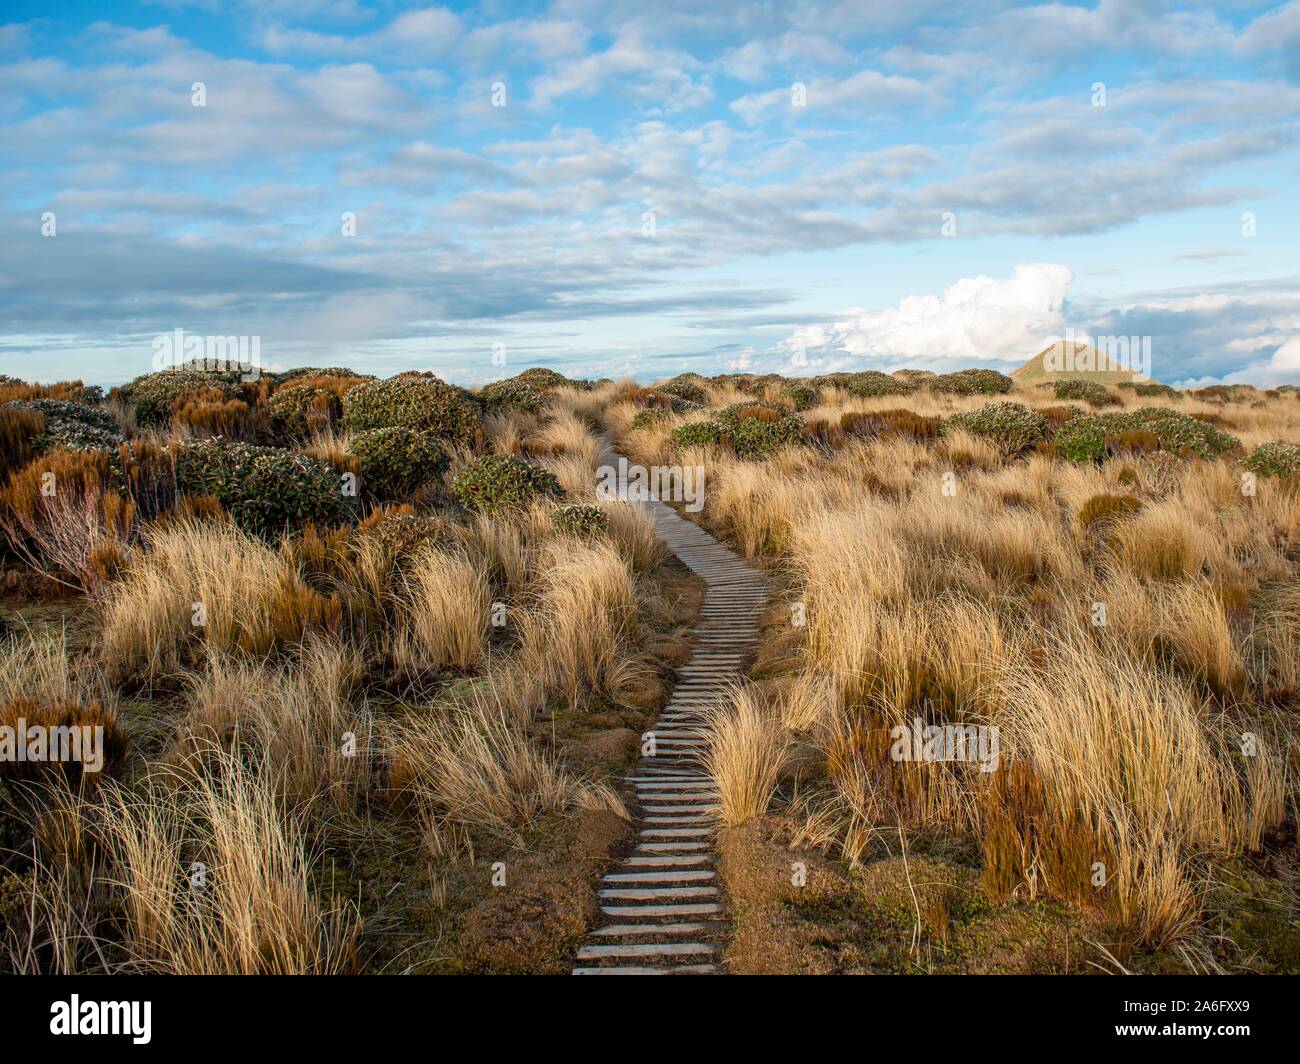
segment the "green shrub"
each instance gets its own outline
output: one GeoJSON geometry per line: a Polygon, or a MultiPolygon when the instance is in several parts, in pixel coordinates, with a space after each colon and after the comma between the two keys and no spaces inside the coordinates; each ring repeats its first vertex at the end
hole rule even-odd
{"type": "Polygon", "coordinates": [[[717,421],[705,420],[689,423],[679,426],[672,431],[669,438],[671,449],[679,452],[690,448],[714,446],[722,441],[722,427],[717,421]]]}
{"type": "Polygon", "coordinates": [[[289,386],[278,389],[268,400],[268,414],[271,426],[276,435],[287,439],[303,440],[316,431],[332,424],[341,415],[342,405],[337,394],[329,389],[305,386],[289,386]]]}
{"type": "Polygon", "coordinates": [[[353,514],[352,500],[345,496],[339,472],[323,462],[280,448],[262,447],[215,438],[180,447],[176,453],[176,485],[182,494],[195,496],[214,495],[239,525],[257,534],[272,535],[310,523],[326,525],[349,519],[353,514]]]}
{"type": "Polygon", "coordinates": [[[1137,383],[1133,385],[1136,395],[1143,397],[1159,397],[1171,399],[1180,399],[1182,395],[1180,391],[1164,383],[1152,381],[1151,382],[1137,383]]]}
{"type": "Polygon", "coordinates": [[[770,373],[755,376],[751,376],[746,386],[742,389],[751,395],[757,397],[761,397],[771,388],[785,386],[786,380],[778,374],[770,373]]]}
{"type": "Polygon", "coordinates": [[[440,542],[448,538],[448,521],[437,516],[398,511],[380,511],[371,514],[356,530],[358,535],[379,542],[396,557],[408,557],[426,544],[440,542]]]}
{"type": "Polygon", "coordinates": [[[832,372],[814,377],[809,383],[814,387],[824,387],[829,386],[842,388],[846,387],[849,380],[854,375],[846,372],[832,372]]]}
{"type": "Polygon", "coordinates": [[[911,394],[916,390],[916,386],[909,382],[878,371],[864,371],[848,375],[843,384],[850,395],[861,398],[873,398],[883,396],[894,396],[911,394]]]}
{"type": "Polygon", "coordinates": [[[1100,383],[1082,379],[1054,380],[1054,395],[1059,400],[1076,400],[1085,402],[1094,407],[1118,405],[1119,401],[1100,383]]]}
{"type": "Polygon", "coordinates": [[[329,367],[325,368],[311,367],[299,367],[273,375],[274,380],[281,384],[308,377],[323,377],[356,378],[362,376],[353,370],[345,367],[329,367]]]}
{"type": "Polygon", "coordinates": [[[817,404],[820,398],[820,392],[815,388],[808,385],[798,384],[790,384],[781,390],[780,395],[790,402],[796,411],[804,411],[817,404]]]}
{"type": "Polygon", "coordinates": [[[580,382],[571,381],[561,374],[546,367],[533,367],[520,373],[513,379],[527,386],[540,393],[545,394],[563,387],[580,387],[580,382]]]}
{"type": "Polygon", "coordinates": [[[790,415],[775,422],[753,419],[740,421],[726,432],[726,440],[739,458],[753,460],[764,458],[774,451],[789,444],[799,442],[804,420],[796,415],[790,415]]]}
{"type": "Polygon", "coordinates": [[[989,404],[972,411],[962,412],[946,419],[940,429],[944,434],[953,429],[960,429],[989,439],[1005,453],[1014,456],[1020,455],[1046,436],[1048,431],[1048,419],[1046,415],[1017,403],[1008,401],[989,404]]]}
{"type": "Polygon", "coordinates": [[[583,538],[590,538],[606,532],[609,526],[609,514],[599,506],[587,505],[567,505],[557,508],[553,513],[553,520],[556,527],[562,533],[583,538]]]}
{"type": "Polygon", "coordinates": [[[132,408],[138,425],[156,427],[168,425],[175,409],[183,399],[196,393],[203,393],[211,398],[224,400],[238,398],[240,394],[241,375],[237,369],[215,372],[185,367],[179,367],[138,377],[119,390],[119,394],[132,408]]]}
{"type": "Polygon", "coordinates": [[[1274,477],[1290,477],[1300,474],[1300,445],[1277,441],[1271,441],[1259,445],[1250,452],[1245,461],[1248,468],[1261,476],[1274,477]]]}
{"type": "Polygon", "coordinates": [[[1146,450],[1152,437],[1159,450],[1177,455],[1212,458],[1232,450],[1240,445],[1235,438],[1205,422],[1166,408],[1145,407],[1135,411],[1085,416],[1073,419],[1057,430],[1053,442],[1060,456],[1076,462],[1100,461],[1115,449],[1146,450]]]}
{"type": "Polygon", "coordinates": [[[720,411],[717,418],[722,430],[721,442],[728,444],[739,458],[751,460],[760,459],[783,446],[800,441],[804,422],[799,415],[764,406],[751,404],[737,404],[720,411]]]}
{"type": "Polygon", "coordinates": [[[349,439],[348,450],[360,463],[361,488],[373,498],[387,500],[404,498],[421,485],[437,479],[445,471],[448,461],[445,451],[435,438],[426,433],[399,426],[367,430],[353,434],[349,439]]]}
{"type": "Polygon", "coordinates": [[[667,409],[658,407],[648,407],[637,412],[630,424],[631,429],[641,429],[650,427],[669,418],[673,412],[667,409]]]}
{"type": "Polygon", "coordinates": [[[546,400],[542,394],[529,384],[516,378],[489,383],[480,389],[477,397],[489,411],[497,411],[507,409],[514,409],[526,412],[535,412],[541,409],[546,400]]]}
{"type": "Polygon", "coordinates": [[[511,456],[487,455],[465,465],[453,480],[452,490],[456,497],[467,509],[490,515],[496,515],[528,504],[542,498],[559,496],[560,488],[552,473],[511,456]]]}
{"type": "Polygon", "coordinates": [[[408,377],[369,381],[350,390],[343,399],[343,423],[353,432],[379,428],[402,427],[419,430],[460,443],[468,443],[473,440],[480,423],[478,405],[462,390],[425,376],[408,377]]]}
{"type": "Polygon", "coordinates": [[[35,456],[55,449],[82,450],[113,450],[125,441],[113,417],[105,411],[70,401],[53,399],[30,400],[15,400],[5,405],[5,409],[25,410],[38,415],[43,419],[43,424],[26,445],[35,456]]]}
{"type": "Polygon", "coordinates": [[[693,404],[703,404],[707,398],[707,394],[703,387],[691,381],[677,378],[660,385],[657,390],[662,393],[693,404]]]}
{"type": "Polygon", "coordinates": [[[1011,391],[1013,384],[1011,378],[994,370],[984,369],[969,369],[927,378],[923,383],[932,390],[940,393],[965,395],[982,394],[989,395],[1006,394],[1011,391]]]}

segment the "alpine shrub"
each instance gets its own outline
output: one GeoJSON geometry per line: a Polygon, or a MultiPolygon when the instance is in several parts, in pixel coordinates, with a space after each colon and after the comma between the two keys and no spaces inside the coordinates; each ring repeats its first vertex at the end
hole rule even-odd
{"type": "Polygon", "coordinates": [[[486,455],[465,465],[453,480],[452,489],[455,496],[467,509],[489,515],[498,515],[547,497],[559,497],[560,490],[557,480],[550,472],[512,456],[498,455],[486,455]]]}
{"type": "Polygon", "coordinates": [[[186,495],[216,497],[241,527],[261,535],[272,535],[310,523],[324,526],[349,519],[353,512],[338,472],[329,465],[283,449],[257,446],[215,438],[180,447],[176,455],[176,477],[178,489],[186,495]]]}
{"type": "Polygon", "coordinates": [[[384,380],[369,381],[349,390],[343,401],[343,423],[353,432],[397,426],[420,430],[460,443],[472,442],[479,425],[479,412],[476,403],[461,390],[428,377],[409,376],[384,380]]]}
{"type": "Polygon", "coordinates": [[[1046,415],[1017,403],[1008,401],[989,404],[972,411],[967,411],[954,415],[943,422],[941,431],[945,434],[953,429],[959,429],[987,438],[1008,455],[1018,456],[1046,437],[1048,430],[1048,419],[1046,415]]]}

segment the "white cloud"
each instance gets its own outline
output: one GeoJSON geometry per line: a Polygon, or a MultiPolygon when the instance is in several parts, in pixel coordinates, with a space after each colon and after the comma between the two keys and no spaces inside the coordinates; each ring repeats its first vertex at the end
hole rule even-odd
{"type": "Polygon", "coordinates": [[[958,362],[966,365],[1002,361],[1024,362],[1044,346],[1047,337],[1061,333],[1065,325],[1062,308],[1072,275],[1067,267],[1054,263],[1020,264],[1006,280],[983,276],[960,279],[941,294],[910,295],[890,309],[852,314],[837,322],[801,327],[780,346],[789,354],[791,372],[807,372],[809,368],[862,368],[862,363],[878,363],[887,368],[937,366],[958,362]]]}

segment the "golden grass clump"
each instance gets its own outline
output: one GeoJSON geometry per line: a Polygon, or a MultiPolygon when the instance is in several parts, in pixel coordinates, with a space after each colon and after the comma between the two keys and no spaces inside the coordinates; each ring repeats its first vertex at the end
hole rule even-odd
{"type": "Polygon", "coordinates": [[[114,789],[108,793],[98,831],[111,860],[106,876],[122,897],[128,958],[121,970],[181,974],[335,974],[355,970],[359,920],[349,903],[318,897],[312,886],[315,859],[305,819],[279,802],[274,777],[243,766],[234,753],[206,758],[203,771],[153,774],[136,790],[114,789]]]}
{"type": "Polygon", "coordinates": [[[534,601],[521,619],[524,669],[544,678],[545,689],[576,704],[586,694],[597,693],[619,699],[626,689],[645,678],[646,668],[632,648],[637,626],[637,603],[634,578],[628,563],[610,543],[550,543],[534,601]]]}
{"type": "Polygon", "coordinates": [[[462,554],[431,545],[420,550],[402,573],[397,622],[390,648],[395,665],[410,675],[450,668],[466,673],[477,669],[486,655],[492,620],[492,605],[489,580],[481,565],[462,554]]]}
{"type": "Polygon", "coordinates": [[[137,673],[151,681],[179,670],[186,661],[201,659],[203,652],[242,652],[260,656],[277,647],[300,642],[310,634],[336,631],[341,620],[338,603],[304,585],[285,557],[264,542],[228,523],[178,521],[155,528],[146,548],[133,553],[119,582],[109,588],[101,605],[102,657],[110,676],[120,679],[137,673]]]}
{"type": "Polygon", "coordinates": [[[541,750],[527,736],[509,708],[487,694],[462,704],[439,707],[408,717],[385,730],[383,744],[390,766],[390,785],[394,792],[412,797],[423,810],[433,830],[444,821],[470,832],[483,832],[519,842],[543,815],[562,812],[576,805],[623,809],[609,788],[586,783],[563,771],[553,756],[541,750]]]}
{"type": "Polygon", "coordinates": [[[718,785],[720,817],[725,824],[736,825],[766,813],[790,752],[791,741],[778,713],[764,703],[761,696],[752,686],[737,686],[726,701],[710,710],[707,715],[708,750],[704,757],[705,767],[718,785]]]}
{"type": "Polygon", "coordinates": [[[348,809],[364,792],[370,771],[372,722],[365,706],[355,707],[352,700],[364,672],[358,651],[329,640],[310,640],[292,661],[275,664],[229,654],[210,657],[203,672],[190,674],[186,712],[166,760],[179,770],[205,768],[213,755],[219,758],[234,750],[263,766],[286,798],[304,804],[320,799],[330,808],[348,809]]]}

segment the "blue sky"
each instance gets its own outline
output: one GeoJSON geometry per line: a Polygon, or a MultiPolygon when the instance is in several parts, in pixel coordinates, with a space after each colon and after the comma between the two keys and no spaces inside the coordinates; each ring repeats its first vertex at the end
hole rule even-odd
{"type": "Polygon", "coordinates": [[[909,2],[669,3],[581,0],[426,7],[358,0],[41,3],[6,0],[0,43],[0,372],[31,378],[120,382],[151,369],[152,338],[166,332],[259,336],[264,361],[277,366],[344,364],[382,374],[423,367],[471,385],[541,363],[584,376],[918,367],[1014,366],[1068,330],[1151,337],[1154,376],[1170,381],[1300,382],[1300,4],[1113,2],[1085,5],[909,2]]]}

